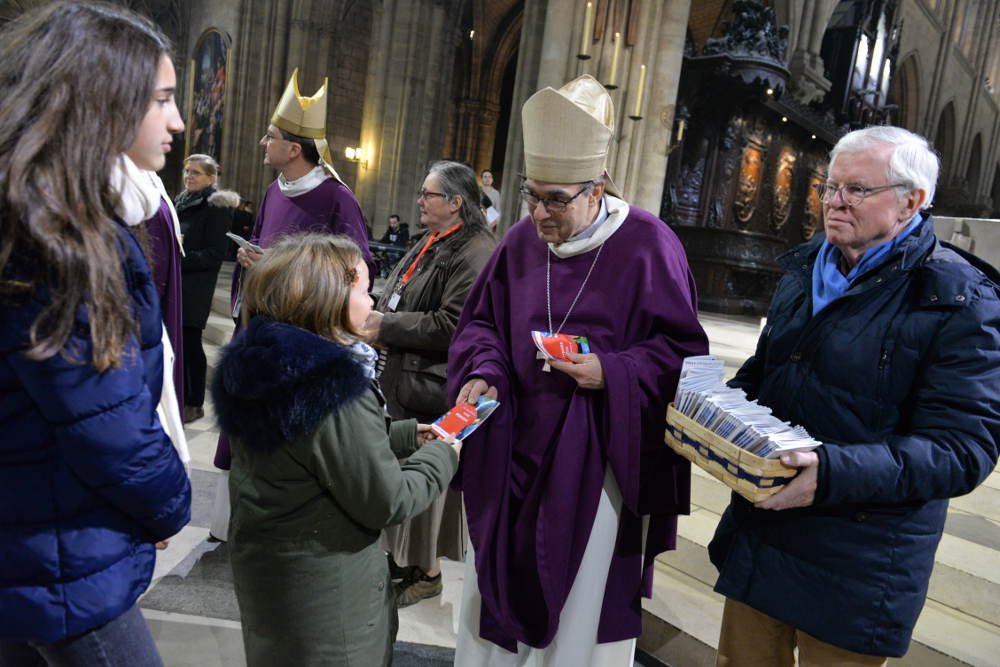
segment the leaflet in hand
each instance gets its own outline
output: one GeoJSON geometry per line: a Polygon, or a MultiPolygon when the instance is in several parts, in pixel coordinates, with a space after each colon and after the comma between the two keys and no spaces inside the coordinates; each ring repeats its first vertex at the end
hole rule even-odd
{"type": "Polygon", "coordinates": [[[454,440],[463,440],[478,428],[480,424],[486,420],[500,404],[495,400],[481,395],[475,405],[467,403],[455,406],[444,415],[431,424],[431,431],[441,439],[454,440]]]}
{"type": "Polygon", "coordinates": [[[581,354],[590,353],[589,341],[586,337],[567,334],[555,334],[539,331],[532,331],[531,336],[535,345],[541,353],[539,357],[548,360],[570,361],[566,353],[572,352],[581,354]]]}
{"type": "Polygon", "coordinates": [[[257,245],[250,242],[242,237],[230,232],[226,232],[226,236],[228,237],[239,246],[245,250],[254,252],[260,254],[261,254],[265,251],[257,245]]]}

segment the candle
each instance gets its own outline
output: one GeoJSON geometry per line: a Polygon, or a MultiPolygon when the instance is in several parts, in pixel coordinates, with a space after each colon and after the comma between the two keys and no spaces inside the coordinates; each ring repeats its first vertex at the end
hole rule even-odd
{"type": "Polygon", "coordinates": [[[588,59],[590,56],[590,49],[593,38],[594,14],[593,3],[587,1],[584,20],[583,31],[580,48],[578,56],[582,59],[588,59]]]}
{"type": "Polygon", "coordinates": [[[611,67],[611,71],[608,83],[605,87],[612,88],[617,88],[618,68],[622,42],[620,32],[614,32],[614,46],[611,67]]]}
{"type": "Polygon", "coordinates": [[[646,75],[646,69],[645,65],[641,65],[638,85],[634,102],[633,113],[630,115],[635,118],[642,118],[642,105],[646,75]]]}

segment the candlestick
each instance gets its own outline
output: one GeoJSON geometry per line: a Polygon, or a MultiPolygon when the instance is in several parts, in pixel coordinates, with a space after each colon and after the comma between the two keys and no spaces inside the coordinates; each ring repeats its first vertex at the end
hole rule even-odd
{"type": "Polygon", "coordinates": [[[604,85],[608,89],[616,89],[618,86],[618,66],[620,57],[622,42],[620,32],[614,32],[614,47],[613,51],[610,76],[608,82],[604,85]]]}
{"type": "Polygon", "coordinates": [[[584,20],[583,31],[579,52],[577,58],[583,60],[591,59],[590,49],[593,39],[594,11],[592,2],[587,2],[586,7],[584,20]]]}
{"type": "Polygon", "coordinates": [[[646,69],[645,65],[641,65],[638,86],[636,92],[632,114],[628,117],[633,120],[638,120],[642,118],[642,105],[644,90],[646,75],[646,69]]]}

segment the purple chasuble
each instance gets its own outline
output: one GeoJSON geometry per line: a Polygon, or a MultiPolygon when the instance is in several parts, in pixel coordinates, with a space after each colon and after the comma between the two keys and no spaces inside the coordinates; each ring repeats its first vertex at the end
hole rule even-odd
{"type": "Polygon", "coordinates": [[[184,406],[183,393],[182,300],[181,289],[181,259],[178,239],[176,238],[173,219],[167,202],[161,197],[159,209],[155,215],[143,223],[147,229],[152,260],[152,275],[160,300],[162,316],[174,354],[173,381],[179,406],[184,406]]]}
{"type": "MultiPolygon", "coordinates": [[[[291,198],[282,193],[277,179],[269,186],[259,207],[250,241],[266,249],[286,235],[311,232],[344,235],[350,237],[359,247],[372,277],[376,275],[374,261],[368,245],[365,217],[358,202],[348,187],[331,177],[310,191],[291,198]]],[[[226,471],[230,468],[230,450],[227,435],[221,432],[214,460],[215,466],[226,471]]],[[[234,305],[241,278],[241,267],[237,264],[234,272],[230,305],[234,305]]],[[[234,337],[240,332],[241,327],[238,321],[234,337]]]]}
{"type": "MultiPolygon", "coordinates": [[[[697,319],[695,287],[682,246],[668,226],[648,212],[633,207],[623,225],[608,238],[586,286],[561,333],[587,336],[604,369],[605,389],[585,391],[563,372],[544,372],[529,331],[548,329],[546,302],[546,244],[539,239],[530,218],[524,218],[508,232],[470,292],[449,352],[449,392],[453,401],[464,382],[477,375],[498,388],[501,407],[466,443],[456,484],[463,490],[482,601],[480,636],[513,651],[517,641],[538,648],[548,646],[558,629],[559,616],[576,575],[594,522],[606,465],[610,466],[623,497],[619,530],[605,593],[597,640],[600,644],[639,636],[641,629],[640,597],[651,595],[653,558],[676,544],[676,515],[689,512],[690,471],[688,463],[670,450],[663,442],[665,409],[674,394],[683,358],[708,353],[707,338],[697,319]],[[642,514],[651,516],[644,553],[642,543],[642,514]]],[[[558,328],[599,251],[595,249],[567,259],[551,256],[552,322],[558,328]]]]}

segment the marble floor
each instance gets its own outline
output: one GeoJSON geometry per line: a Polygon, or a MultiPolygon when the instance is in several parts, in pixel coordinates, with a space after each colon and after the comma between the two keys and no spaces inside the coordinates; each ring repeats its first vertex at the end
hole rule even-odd
{"type": "MultiPolygon", "coordinates": [[[[245,664],[238,610],[233,591],[226,544],[210,538],[211,509],[217,486],[225,483],[224,476],[211,464],[218,435],[211,405],[207,403],[205,417],[187,426],[186,433],[191,454],[190,469],[194,494],[191,523],[172,539],[168,548],[159,554],[152,584],[139,603],[168,667],[237,667],[245,664]]],[[[398,667],[451,665],[456,633],[458,609],[463,581],[463,566],[459,563],[443,561],[444,590],[442,595],[400,610],[400,624],[394,664],[398,667]]],[[[726,360],[731,375],[755,345],[759,322],[748,318],[732,318],[705,314],[701,318],[712,343],[712,351],[726,360]]],[[[640,654],[634,664],[651,666],[662,664],[640,654]]],[[[209,358],[213,360],[215,350],[209,350],[209,358]]]]}

